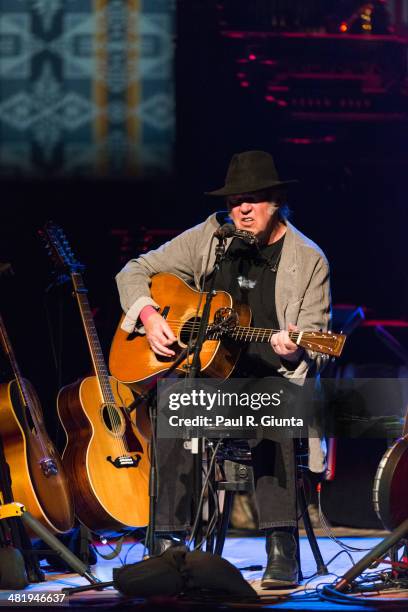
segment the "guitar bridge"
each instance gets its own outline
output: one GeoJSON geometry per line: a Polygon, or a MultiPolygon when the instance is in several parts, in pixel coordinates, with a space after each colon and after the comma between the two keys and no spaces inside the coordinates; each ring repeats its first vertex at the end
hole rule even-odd
{"type": "Polygon", "coordinates": [[[114,459],[110,456],[106,457],[106,460],[119,469],[124,468],[138,467],[138,465],[141,459],[141,455],[136,455],[135,457],[127,456],[119,456],[114,459]]]}

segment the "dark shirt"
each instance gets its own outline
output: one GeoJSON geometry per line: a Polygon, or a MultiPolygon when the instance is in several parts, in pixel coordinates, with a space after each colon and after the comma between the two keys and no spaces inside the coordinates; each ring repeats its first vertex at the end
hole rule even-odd
{"type": "MultiPolygon", "coordinates": [[[[276,271],[279,263],[285,235],[276,242],[258,249],[245,243],[240,238],[234,238],[221,265],[215,284],[215,289],[227,291],[235,300],[249,305],[252,313],[252,326],[271,329],[279,329],[276,311],[275,294],[276,271]]],[[[244,344],[241,356],[232,376],[255,376],[260,377],[274,375],[281,364],[279,356],[275,354],[268,342],[263,343],[249,342],[244,344]]]]}

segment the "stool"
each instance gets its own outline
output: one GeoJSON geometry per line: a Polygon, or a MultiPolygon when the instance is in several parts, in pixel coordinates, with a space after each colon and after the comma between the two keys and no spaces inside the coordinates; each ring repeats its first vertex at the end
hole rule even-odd
{"type": "MultiPolygon", "coordinates": [[[[229,523],[234,494],[241,491],[250,492],[253,488],[252,481],[251,452],[246,440],[236,440],[226,439],[222,444],[217,454],[217,462],[221,471],[222,479],[217,481],[213,480],[216,491],[225,491],[223,510],[218,520],[216,534],[212,533],[207,537],[206,550],[222,556],[222,554],[229,523]]],[[[300,440],[294,440],[294,449],[297,473],[297,496],[298,520],[302,517],[307,537],[316,563],[317,574],[326,575],[328,571],[321,554],[309,515],[304,487],[304,478],[303,473],[306,468],[305,460],[307,460],[307,442],[300,440]]],[[[300,579],[303,579],[301,570],[299,540],[299,532],[298,527],[295,532],[300,579]]],[[[209,511],[214,508],[209,495],[209,511]]]]}

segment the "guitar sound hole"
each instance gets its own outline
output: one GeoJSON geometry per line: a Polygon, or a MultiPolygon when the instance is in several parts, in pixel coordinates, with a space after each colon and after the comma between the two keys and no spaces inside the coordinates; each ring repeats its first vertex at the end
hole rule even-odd
{"type": "Polygon", "coordinates": [[[199,325],[200,325],[201,317],[196,317],[198,318],[193,317],[184,323],[180,333],[180,344],[183,346],[187,346],[192,338],[193,341],[197,337],[199,325]]]}
{"type": "Polygon", "coordinates": [[[102,408],[102,418],[105,425],[112,433],[117,434],[122,431],[122,419],[120,414],[116,408],[105,404],[102,408]]]}

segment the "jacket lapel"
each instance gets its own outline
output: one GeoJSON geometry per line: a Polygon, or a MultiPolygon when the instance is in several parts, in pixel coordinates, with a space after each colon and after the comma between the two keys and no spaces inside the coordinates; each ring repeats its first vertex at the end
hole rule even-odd
{"type": "Polygon", "coordinates": [[[286,329],[286,320],[285,313],[289,302],[294,299],[294,295],[297,285],[297,274],[298,270],[296,246],[296,235],[292,225],[286,221],[287,229],[286,236],[284,242],[280,264],[277,272],[275,288],[275,297],[276,309],[279,325],[281,329],[286,329]]]}

